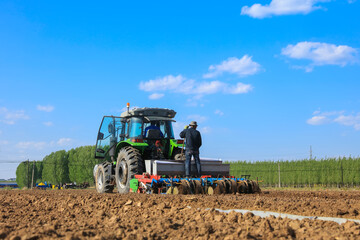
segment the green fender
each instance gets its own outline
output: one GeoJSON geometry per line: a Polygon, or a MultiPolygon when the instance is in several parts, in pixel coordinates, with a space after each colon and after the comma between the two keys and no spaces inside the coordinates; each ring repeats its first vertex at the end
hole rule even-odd
{"type": "Polygon", "coordinates": [[[177,143],[177,139],[170,139],[170,147],[169,156],[167,157],[171,158],[173,153],[174,149],[178,148],[180,149],[182,148],[184,144],[179,144],[177,143]]]}
{"type": "Polygon", "coordinates": [[[139,150],[140,150],[141,154],[145,151],[144,150],[148,145],[147,143],[139,142],[134,142],[130,140],[132,139],[127,139],[127,140],[119,142],[116,147],[116,157],[117,155],[121,149],[127,146],[130,146],[135,148],[139,150]]]}

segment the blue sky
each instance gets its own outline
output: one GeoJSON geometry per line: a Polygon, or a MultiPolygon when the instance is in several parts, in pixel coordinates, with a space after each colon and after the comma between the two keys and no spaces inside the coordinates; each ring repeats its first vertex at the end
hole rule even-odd
{"type": "Polygon", "coordinates": [[[39,160],[53,151],[94,144],[98,128],[103,115],[120,115],[127,102],[138,107],[166,107],[177,111],[175,129],[177,133],[192,120],[198,121],[203,138],[202,156],[234,160],[289,160],[307,158],[311,144],[315,157],[360,155],[360,129],[359,64],[360,32],[359,1],[337,0],[328,1],[304,0],[207,1],[147,1],[132,3],[80,1],[37,2],[9,1],[2,0],[0,7],[0,178],[14,177],[17,164],[27,159],[39,160]]]}

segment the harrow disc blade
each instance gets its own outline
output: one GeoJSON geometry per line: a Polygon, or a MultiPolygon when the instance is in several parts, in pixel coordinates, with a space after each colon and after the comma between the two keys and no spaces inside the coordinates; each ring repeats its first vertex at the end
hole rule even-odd
{"type": "Polygon", "coordinates": [[[258,185],[255,181],[251,180],[247,180],[248,186],[248,193],[253,193],[257,192],[258,185]]]}
{"type": "Polygon", "coordinates": [[[187,194],[191,194],[191,190],[190,183],[186,180],[181,180],[181,183],[178,188],[179,188],[179,193],[182,194],[186,195],[187,194]]]}
{"type": "Polygon", "coordinates": [[[252,181],[248,180],[247,182],[248,186],[248,193],[253,193],[253,186],[252,181]]]}
{"type": "Polygon", "coordinates": [[[248,188],[247,187],[247,183],[245,181],[241,181],[237,183],[237,192],[240,193],[247,193],[248,188]]]}
{"type": "Polygon", "coordinates": [[[230,181],[230,189],[229,193],[231,193],[235,194],[237,191],[237,184],[235,180],[231,179],[230,179],[229,183],[230,181]]]}
{"type": "Polygon", "coordinates": [[[209,186],[207,190],[207,194],[209,195],[213,195],[214,194],[214,190],[212,186],[209,186]]]}
{"type": "Polygon", "coordinates": [[[197,194],[204,194],[204,190],[200,181],[198,180],[194,180],[194,191],[195,189],[194,193],[197,194]]]}
{"type": "Polygon", "coordinates": [[[224,181],[223,180],[219,180],[217,183],[217,185],[214,190],[214,194],[222,194],[226,192],[226,186],[224,181]]]}
{"type": "Polygon", "coordinates": [[[171,194],[178,195],[179,194],[179,190],[177,186],[173,187],[171,187],[167,190],[166,194],[171,194]]]}
{"type": "Polygon", "coordinates": [[[230,183],[228,179],[225,179],[224,182],[224,193],[228,194],[228,192],[229,194],[231,190],[230,187],[231,189],[230,183]]]}
{"type": "Polygon", "coordinates": [[[248,181],[244,181],[245,187],[245,193],[250,193],[250,189],[249,182],[248,181]]]}
{"type": "Polygon", "coordinates": [[[252,186],[252,193],[260,193],[261,191],[260,187],[259,186],[258,182],[257,182],[253,180],[251,180],[252,186]]]}

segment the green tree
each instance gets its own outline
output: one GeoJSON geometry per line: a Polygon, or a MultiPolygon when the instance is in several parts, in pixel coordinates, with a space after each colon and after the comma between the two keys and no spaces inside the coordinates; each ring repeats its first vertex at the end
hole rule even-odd
{"type": "Polygon", "coordinates": [[[42,181],[54,184],[57,184],[56,175],[56,167],[55,154],[54,152],[44,157],[43,162],[42,181]]]}
{"type": "Polygon", "coordinates": [[[94,158],[95,146],[82,146],[84,147],[79,147],[75,149],[71,149],[69,152],[69,173],[70,181],[73,182],[81,183],[86,182],[92,183],[93,181],[93,169],[95,165],[103,161],[103,160],[94,158]]]}
{"type": "Polygon", "coordinates": [[[19,188],[28,187],[30,187],[31,182],[30,173],[31,175],[30,168],[30,163],[32,162],[24,161],[19,164],[16,170],[16,181],[19,188]]]}
{"type": "Polygon", "coordinates": [[[62,151],[57,151],[54,156],[56,165],[55,171],[56,179],[56,184],[63,184],[69,182],[69,178],[68,159],[68,153],[64,150],[60,150],[62,151]]]}
{"type": "Polygon", "coordinates": [[[42,181],[42,177],[43,163],[42,161],[36,161],[35,163],[34,178],[34,184],[36,183],[40,183],[42,181]]]}
{"type": "Polygon", "coordinates": [[[68,158],[68,153],[64,150],[54,152],[44,157],[43,162],[42,180],[52,184],[62,184],[68,182],[69,182],[68,158]]]}

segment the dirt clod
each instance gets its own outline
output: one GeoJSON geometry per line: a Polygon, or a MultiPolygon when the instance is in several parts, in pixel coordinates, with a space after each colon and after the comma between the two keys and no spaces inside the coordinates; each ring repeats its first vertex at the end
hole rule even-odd
{"type": "Polygon", "coordinates": [[[2,190],[0,194],[0,239],[105,239],[245,239],[357,239],[360,234],[360,224],[351,221],[341,224],[313,219],[295,220],[271,217],[262,218],[251,213],[242,214],[232,211],[228,213],[217,212],[216,208],[225,209],[241,209],[271,211],[300,215],[315,216],[338,217],[360,219],[358,209],[360,209],[360,191],[264,191],[258,194],[216,195],[186,195],[108,194],[99,194],[92,190],[30,190],[18,191],[2,190]]]}

